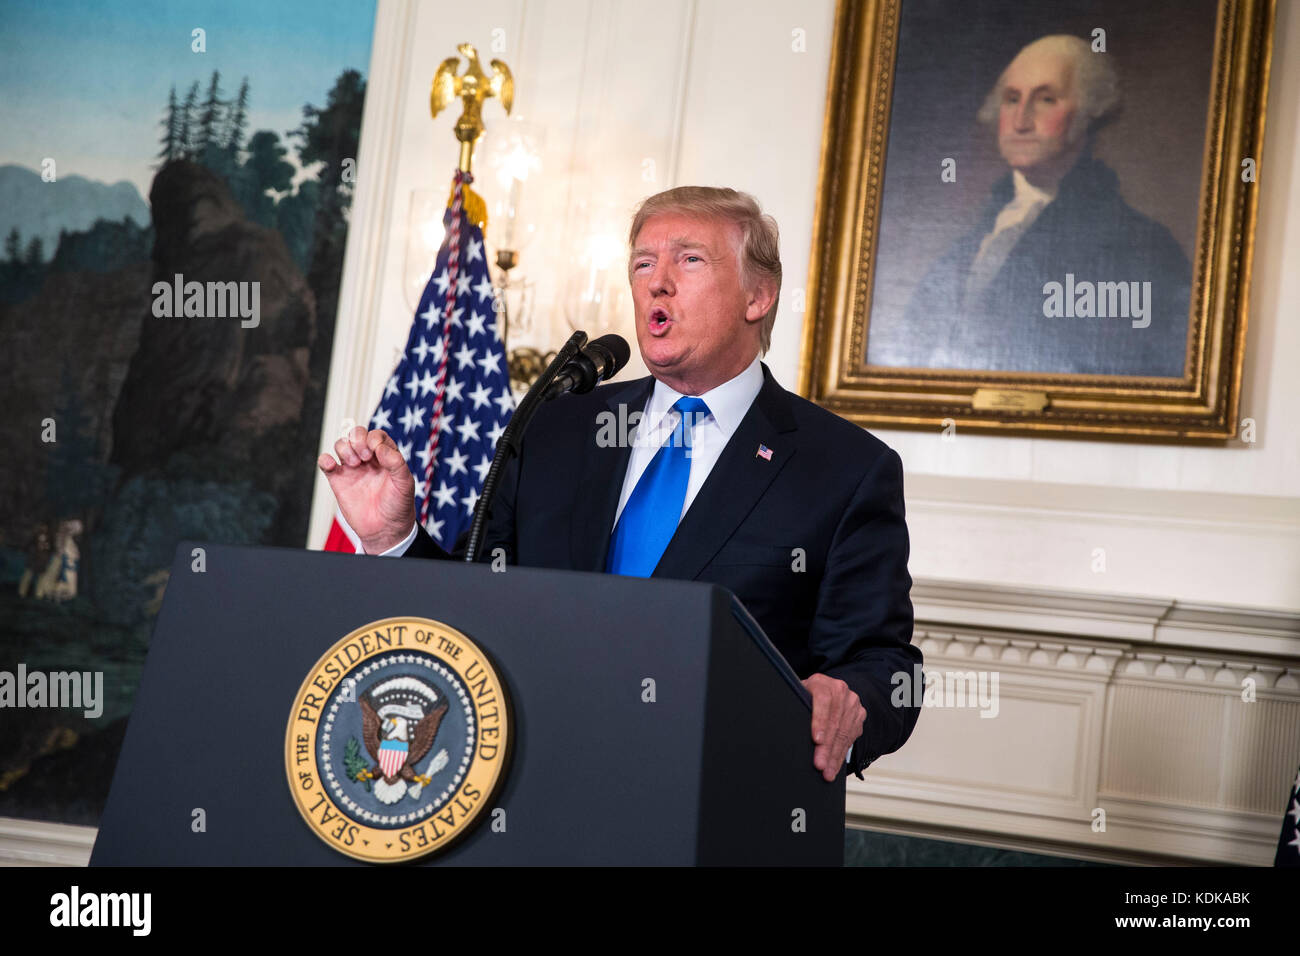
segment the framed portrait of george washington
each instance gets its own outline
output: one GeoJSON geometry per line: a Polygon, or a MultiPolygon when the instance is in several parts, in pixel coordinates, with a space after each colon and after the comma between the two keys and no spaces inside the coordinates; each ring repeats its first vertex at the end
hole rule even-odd
{"type": "Polygon", "coordinates": [[[1003,0],[839,0],[829,82],[800,374],[801,393],[844,416],[870,426],[973,428],[1021,433],[1200,441],[1230,439],[1236,431],[1274,12],[1273,0],[1056,0],[1050,3],[1003,0]]]}

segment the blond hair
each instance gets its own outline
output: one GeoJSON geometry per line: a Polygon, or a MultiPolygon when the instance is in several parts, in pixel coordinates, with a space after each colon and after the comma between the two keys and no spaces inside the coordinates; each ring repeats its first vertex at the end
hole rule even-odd
{"type": "Polygon", "coordinates": [[[761,353],[765,355],[770,346],[771,332],[777,313],[782,276],[782,268],[779,252],[779,231],[774,217],[763,213],[756,199],[752,195],[729,188],[693,186],[681,186],[658,193],[642,201],[634,213],[629,234],[629,245],[633,246],[641,229],[650,218],[669,212],[699,219],[724,220],[738,225],[741,233],[741,241],[737,250],[743,286],[749,291],[761,279],[771,280],[777,287],[771,306],[761,319],[760,342],[761,353]]]}

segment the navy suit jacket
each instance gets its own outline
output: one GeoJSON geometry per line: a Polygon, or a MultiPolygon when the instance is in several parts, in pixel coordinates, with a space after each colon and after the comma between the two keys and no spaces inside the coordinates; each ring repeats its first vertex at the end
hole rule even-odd
{"type": "MultiPolygon", "coordinates": [[[[880,755],[897,750],[909,736],[920,713],[908,692],[899,706],[890,703],[897,672],[914,679],[923,654],[911,642],[913,625],[901,461],[895,452],[865,430],[780,387],[764,363],[762,388],[680,523],[652,576],[716,583],[735,592],[802,680],[817,671],[844,680],[860,697],[867,715],[848,768],[857,774],[880,755]],[[769,461],[757,454],[760,443],[773,452],[769,461]]],[[[525,434],[520,456],[503,469],[479,554],[487,561],[501,547],[508,562],[521,566],[603,572],[631,443],[607,441],[618,430],[608,426],[644,409],[655,383],[650,377],[599,387],[586,395],[561,397],[542,406],[525,434]]],[[[405,556],[450,558],[421,527],[405,556]]]]}

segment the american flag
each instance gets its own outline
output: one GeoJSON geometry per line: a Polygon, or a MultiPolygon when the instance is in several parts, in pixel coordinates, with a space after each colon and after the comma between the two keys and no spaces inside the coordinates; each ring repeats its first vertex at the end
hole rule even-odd
{"type": "MultiPolygon", "coordinates": [[[[452,202],[444,216],[446,235],[417,310],[402,359],[386,384],[380,403],[369,423],[370,429],[383,429],[393,438],[414,476],[417,518],[433,538],[450,551],[461,532],[468,529],[498,441],[514,409],[500,324],[482,231],[464,212],[470,173],[456,172],[452,202]]],[[[341,518],[337,517],[325,550],[359,550],[341,518]]]]}

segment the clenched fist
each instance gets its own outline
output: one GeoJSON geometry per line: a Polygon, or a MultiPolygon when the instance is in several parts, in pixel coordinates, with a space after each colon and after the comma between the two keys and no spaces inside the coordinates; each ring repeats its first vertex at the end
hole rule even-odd
{"type": "Polygon", "coordinates": [[[326,476],[344,518],[357,534],[366,554],[378,554],[398,544],[408,535],[415,523],[414,482],[411,472],[393,440],[382,430],[367,430],[357,425],[335,443],[334,450],[338,460],[326,452],[318,458],[318,465],[326,476]]]}

